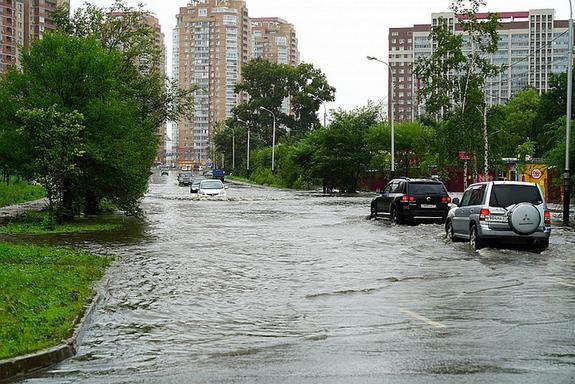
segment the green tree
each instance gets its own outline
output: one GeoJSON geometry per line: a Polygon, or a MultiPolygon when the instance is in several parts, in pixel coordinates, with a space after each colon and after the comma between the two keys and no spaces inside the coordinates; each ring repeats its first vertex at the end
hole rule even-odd
{"type": "Polygon", "coordinates": [[[289,131],[294,135],[302,135],[320,126],[316,113],[323,102],[334,100],[335,89],[328,84],[324,74],[309,64],[301,64],[295,67],[283,64],[276,64],[264,59],[259,58],[251,61],[242,68],[242,80],[236,87],[236,92],[248,95],[248,101],[240,104],[233,109],[233,120],[226,125],[234,125],[241,120],[249,123],[255,145],[271,146],[272,136],[273,117],[270,113],[262,112],[260,108],[264,107],[272,111],[276,118],[276,138],[279,142],[289,131]],[[285,100],[289,100],[293,114],[287,114],[282,111],[282,105],[285,100]]]}
{"type": "MultiPolygon", "coordinates": [[[[395,124],[394,131],[395,157],[397,174],[403,174],[406,176],[416,176],[420,174],[420,170],[410,169],[414,165],[418,168],[422,164],[434,163],[434,147],[435,133],[433,128],[424,125],[423,123],[417,121],[415,122],[402,122],[395,124]]],[[[388,123],[380,123],[371,127],[368,132],[366,138],[370,151],[373,155],[370,169],[390,169],[391,156],[390,152],[391,148],[391,130],[388,123]]]]}
{"type": "MultiPolygon", "coordinates": [[[[488,151],[489,145],[487,128],[488,108],[484,96],[484,85],[486,80],[498,74],[503,67],[491,64],[490,55],[496,51],[499,38],[497,31],[499,22],[497,14],[490,14],[487,20],[479,20],[476,15],[480,6],[485,5],[486,0],[455,0],[450,7],[453,12],[463,16],[458,23],[463,33],[457,35],[445,19],[440,19],[430,32],[433,48],[431,56],[417,59],[413,67],[414,72],[423,84],[420,92],[424,100],[427,112],[438,117],[457,120],[458,124],[447,124],[446,126],[456,129],[449,134],[461,139],[466,135],[476,137],[475,131],[481,132],[481,140],[467,142],[464,146],[471,144],[470,150],[477,155],[483,146],[484,158],[484,171],[488,168],[488,151]]],[[[455,153],[463,148],[457,146],[450,149],[455,153]]]]}
{"type": "Polygon", "coordinates": [[[378,123],[379,112],[376,107],[369,106],[348,112],[342,110],[336,111],[333,115],[333,120],[329,127],[318,129],[299,142],[298,146],[293,152],[294,163],[309,171],[307,178],[314,178],[322,180],[324,190],[336,188],[341,192],[353,193],[357,191],[359,180],[367,169],[370,162],[371,156],[366,137],[370,127],[378,123]]]}
{"type": "MultiPolygon", "coordinates": [[[[86,152],[77,165],[80,171],[78,176],[67,178],[64,182],[62,201],[68,213],[75,213],[82,209],[87,213],[95,213],[100,199],[107,197],[128,212],[136,213],[140,198],[147,189],[148,173],[156,151],[157,144],[155,115],[150,112],[148,102],[142,99],[134,86],[141,75],[134,67],[132,71],[127,70],[121,52],[106,50],[96,39],[70,36],[60,33],[47,33],[43,39],[34,42],[30,51],[22,53],[22,70],[12,70],[1,84],[9,89],[8,102],[16,108],[35,109],[47,109],[54,105],[65,114],[77,110],[84,116],[85,130],[81,133],[86,152]]],[[[10,122],[15,117],[3,116],[10,122]]]]}
{"type": "MultiPolygon", "coordinates": [[[[492,152],[494,157],[513,157],[517,156],[517,147],[531,138],[538,142],[543,132],[539,122],[540,117],[541,99],[537,90],[530,88],[520,91],[505,104],[492,107],[489,114],[490,140],[492,144],[492,152]]],[[[542,151],[538,150],[536,145],[534,153],[530,154],[532,156],[538,153],[543,156],[542,151]]]]}
{"type": "Polygon", "coordinates": [[[22,126],[18,131],[22,136],[30,149],[32,160],[34,164],[32,176],[40,180],[46,190],[49,201],[49,226],[53,229],[55,219],[61,220],[63,215],[63,208],[62,204],[66,180],[78,176],[80,172],[78,165],[78,160],[84,153],[84,147],[82,133],[84,129],[82,115],[76,111],[65,113],[59,111],[53,106],[46,109],[20,109],[15,116],[22,122],[22,126]]]}

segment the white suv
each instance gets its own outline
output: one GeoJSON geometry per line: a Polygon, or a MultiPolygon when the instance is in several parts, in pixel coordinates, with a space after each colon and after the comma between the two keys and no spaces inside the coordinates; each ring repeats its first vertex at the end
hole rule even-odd
{"type": "Polygon", "coordinates": [[[447,217],[445,227],[447,238],[453,241],[468,240],[473,249],[479,249],[485,246],[491,241],[497,241],[532,245],[535,251],[540,252],[548,248],[551,229],[551,217],[542,193],[538,185],[534,183],[519,182],[494,181],[474,184],[468,187],[464,193],[460,202],[457,198],[453,199],[453,206],[447,217]]]}

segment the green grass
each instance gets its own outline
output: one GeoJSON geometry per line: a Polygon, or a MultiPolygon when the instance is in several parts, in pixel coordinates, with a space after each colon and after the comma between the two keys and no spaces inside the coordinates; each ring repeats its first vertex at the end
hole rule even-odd
{"type": "Polygon", "coordinates": [[[9,234],[47,234],[70,233],[86,232],[105,231],[112,231],[120,228],[121,224],[99,223],[84,223],[80,221],[67,223],[61,225],[57,225],[54,229],[48,229],[47,222],[47,212],[26,212],[25,214],[14,219],[13,219],[5,225],[0,226],[0,233],[9,234]]]}
{"type": "Polygon", "coordinates": [[[36,200],[46,196],[46,192],[42,186],[30,184],[29,182],[25,181],[16,182],[16,178],[13,177],[10,184],[8,185],[4,182],[0,182],[0,207],[36,200]]]}
{"type": "Polygon", "coordinates": [[[75,319],[82,314],[85,306],[93,293],[93,284],[101,278],[112,259],[94,255],[85,251],[64,248],[44,247],[0,243],[0,359],[21,355],[56,345],[71,336],[73,332],[75,319]]]}

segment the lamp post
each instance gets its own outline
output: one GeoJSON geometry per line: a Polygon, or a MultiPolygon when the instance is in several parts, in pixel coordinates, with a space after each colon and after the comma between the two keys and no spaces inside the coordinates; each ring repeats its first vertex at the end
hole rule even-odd
{"type": "Polygon", "coordinates": [[[570,136],[571,126],[572,104],[572,85],[573,49],[573,16],[572,1],[569,0],[570,8],[570,16],[568,30],[568,37],[569,41],[568,48],[568,67],[567,78],[568,82],[567,87],[566,136],[565,166],[564,175],[564,190],[563,213],[563,226],[569,226],[571,188],[570,183],[570,136]]]}
{"type": "Polygon", "coordinates": [[[246,161],[246,169],[248,172],[249,175],[250,165],[250,129],[249,125],[246,121],[239,119],[238,120],[238,121],[245,124],[246,125],[247,133],[247,142],[246,161]]]}
{"type": "Polygon", "coordinates": [[[375,57],[371,56],[367,56],[367,59],[371,61],[377,61],[387,66],[389,73],[389,80],[391,88],[390,105],[391,103],[390,112],[390,116],[391,138],[391,178],[393,179],[395,176],[395,156],[394,151],[395,153],[394,132],[394,106],[393,102],[394,94],[393,77],[393,73],[390,65],[386,62],[375,57]]]}
{"type": "Polygon", "coordinates": [[[272,160],[271,167],[272,175],[275,171],[275,146],[276,126],[276,117],[274,113],[270,110],[262,106],[260,106],[260,110],[263,110],[268,112],[272,115],[273,119],[272,140],[272,160]]]}

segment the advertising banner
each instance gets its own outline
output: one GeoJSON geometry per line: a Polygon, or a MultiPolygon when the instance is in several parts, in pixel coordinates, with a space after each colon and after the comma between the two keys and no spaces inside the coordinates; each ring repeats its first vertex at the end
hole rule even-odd
{"type": "Polygon", "coordinates": [[[548,170],[546,164],[527,164],[522,167],[522,181],[531,182],[535,183],[539,185],[544,194],[545,198],[547,198],[549,194],[548,187],[548,170]]]}

